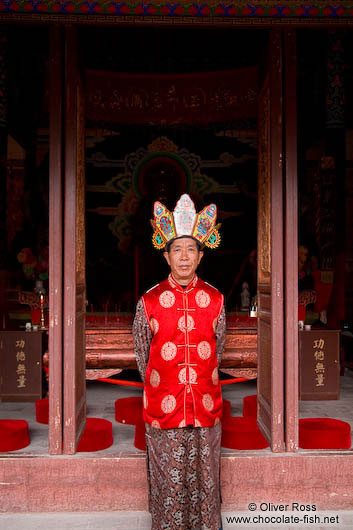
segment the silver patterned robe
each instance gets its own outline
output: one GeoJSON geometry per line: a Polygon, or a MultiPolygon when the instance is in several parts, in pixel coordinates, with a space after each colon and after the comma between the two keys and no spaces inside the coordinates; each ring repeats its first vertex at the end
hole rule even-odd
{"type": "MultiPolygon", "coordinates": [[[[155,429],[146,423],[147,471],[149,494],[149,507],[152,517],[152,530],[219,530],[221,526],[220,464],[221,422],[213,427],[190,427],[171,429],[155,429]]],[[[144,382],[152,334],[144,312],[141,299],[137,305],[133,328],[136,358],[139,371],[144,382]]],[[[226,335],[226,324],[225,309],[223,308],[216,329],[216,351],[219,366],[224,347],[226,335]]]]}

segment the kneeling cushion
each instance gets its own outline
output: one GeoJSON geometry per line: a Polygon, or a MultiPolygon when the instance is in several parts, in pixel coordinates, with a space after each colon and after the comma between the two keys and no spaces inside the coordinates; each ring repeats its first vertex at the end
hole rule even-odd
{"type": "Polygon", "coordinates": [[[115,420],[121,423],[133,425],[142,420],[142,413],[143,409],[142,402],[142,397],[129,397],[125,398],[120,398],[115,401],[115,420]]]}
{"type": "Polygon", "coordinates": [[[231,403],[229,400],[225,399],[223,399],[223,409],[222,416],[223,418],[228,417],[231,415],[231,403]]]}
{"type": "Polygon", "coordinates": [[[257,396],[256,394],[254,395],[249,395],[244,397],[243,400],[243,416],[246,417],[252,417],[257,418],[257,396]]]}
{"type": "Polygon", "coordinates": [[[48,424],[49,422],[49,400],[48,398],[45,398],[38,400],[35,402],[36,416],[36,421],[42,424],[48,424]]]}
{"type": "Polygon", "coordinates": [[[28,422],[24,420],[8,419],[0,419],[0,452],[12,451],[24,448],[30,444],[30,438],[29,433],[28,422]]]}
{"type": "Polygon", "coordinates": [[[299,447],[305,449],[349,449],[351,446],[351,428],[349,423],[340,420],[329,418],[303,418],[299,420],[299,447]]]}
{"type": "Polygon", "coordinates": [[[141,420],[136,423],[135,428],[134,446],[138,449],[145,451],[146,449],[146,443],[145,434],[146,432],[145,427],[145,423],[141,420]]]}
{"type": "Polygon", "coordinates": [[[77,448],[77,452],[88,452],[97,451],[105,449],[109,447],[113,444],[112,425],[110,421],[100,418],[86,418],[86,426],[83,433],[80,441],[77,448]]]}
{"type": "Polygon", "coordinates": [[[222,438],[221,443],[222,447],[234,449],[245,450],[263,449],[269,446],[268,442],[262,434],[259,428],[258,428],[256,419],[251,417],[227,417],[222,422],[222,438]]]}

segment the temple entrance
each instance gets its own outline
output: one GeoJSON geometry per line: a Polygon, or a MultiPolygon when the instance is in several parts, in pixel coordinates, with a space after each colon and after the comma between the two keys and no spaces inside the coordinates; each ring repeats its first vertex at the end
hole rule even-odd
{"type": "MultiPolygon", "coordinates": [[[[129,363],[117,355],[116,336],[105,334],[104,329],[125,328],[131,326],[135,304],[143,292],[165,277],[168,271],[163,256],[153,248],[150,235],[150,221],[154,200],[160,200],[172,211],[181,193],[186,192],[192,196],[198,211],[211,202],[217,203],[222,230],[222,244],[216,252],[207,252],[199,271],[200,276],[221,290],[225,295],[231,341],[221,375],[224,380],[243,376],[250,380],[236,386],[224,385],[224,396],[231,402],[233,414],[242,416],[243,396],[256,393],[257,357],[257,331],[256,318],[250,316],[251,305],[255,306],[257,289],[257,135],[257,113],[258,69],[262,51],[268,39],[268,32],[255,32],[253,36],[259,45],[254,47],[248,46],[240,57],[231,51],[240,47],[251,38],[244,32],[212,31],[212,40],[206,31],[198,30],[195,48],[195,31],[172,32],[162,29],[104,30],[104,40],[100,38],[101,29],[85,28],[80,31],[81,50],[86,73],[87,105],[86,109],[88,138],[86,154],[87,198],[87,312],[86,327],[90,343],[87,372],[88,378],[133,379],[140,380],[136,372],[121,369],[129,363]],[[105,358],[97,362],[95,340],[104,336],[105,358]],[[136,42],[145,42],[148,50],[142,58],[136,42]],[[127,38],[132,43],[123,58],[121,52],[127,38]],[[168,51],[157,44],[167,38],[170,43],[168,51]]],[[[114,418],[114,402],[117,396],[142,394],[139,390],[88,380],[87,387],[88,404],[99,386],[108,397],[110,418],[114,418]]],[[[129,368],[137,368],[131,362],[129,368]]]]}
{"type": "MultiPolygon", "coordinates": [[[[316,290],[303,283],[318,280],[317,299],[299,298],[307,301],[304,325],[324,325],[321,298],[333,293],[342,297],[326,315],[335,329],[341,329],[344,315],[338,312],[348,300],[341,282],[335,283],[342,273],[351,281],[349,235],[341,239],[342,230],[330,231],[332,224],[345,222],[349,233],[349,216],[333,220],[332,211],[351,204],[343,199],[342,180],[350,191],[350,141],[351,101],[347,99],[347,125],[330,132],[309,126],[306,87],[310,88],[316,119],[323,121],[322,89],[316,101],[317,86],[325,71],[319,49],[305,55],[309,36],[298,33],[298,49],[293,36],[259,30],[182,30],[139,28],[86,28],[76,31],[56,30],[51,33],[52,46],[59,51],[49,69],[49,31],[43,29],[38,42],[47,42],[47,53],[41,58],[44,107],[32,129],[38,133],[35,147],[26,139],[24,158],[32,156],[32,175],[40,168],[47,173],[39,181],[48,185],[48,169],[53,176],[50,208],[52,215],[50,227],[52,280],[50,308],[54,323],[49,342],[50,452],[60,454],[62,437],[66,454],[74,453],[85,421],[85,388],[87,382],[87,414],[114,420],[114,402],[119,396],[140,395],[140,391],[96,381],[100,378],[139,380],[137,374],[123,370],[135,368],[131,352],[131,322],[136,301],[143,292],[165,276],[167,271],[162,257],[151,247],[149,223],[153,201],[160,199],[172,210],[178,197],[184,190],[192,195],[198,209],[211,202],[218,204],[223,241],[219,250],[207,253],[199,274],[226,294],[230,341],[221,377],[247,376],[251,382],[224,386],[224,397],[231,401],[233,415],[241,415],[244,395],[259,394],[259,423],[276,451],[297,450],[298,388],[299,378],[297,324],[297,247],[308,247],[298,288],[300,292],[316,290]],[[295,56],[299,52],[298,113],[295,104],[295,62],[282,59],[295,56]],[[299,195],[300,226],[298,243],[296,191],[297,152],[300,160],[299,195]],[[311,203],[318,187],[326,192],[314,208],[311,203]],[[117,336],[126,347],[122,363],[116,347],[117,336]],[[44,98],[47,77],[57,89],[44,98]],[[143,57],[133,43],[143,41],[148,51],[143,57]],[[262,50],[272,46],[272,69],[262,50]],[[331,208],[326,226],[320,216],[324,207],[331,208]],[[257,321],[248,313],[257,302],[259,310],[257,321]],[[168,51],[158,44],[173,36],[168,51]],[[296,119],[298,114],[300,143],[297,149],[296,119]],[[335,196],[338,201],[327,206],[324,198],[335,196]],[[85,310],[86,346],[84,350],[83,323],[85,310]],[[86,204],[83,208],[83,181],[86,185],[86,204]],[[318,269],[312,267],[315,256],[320,262],[318,269]],[[347,156],[340,151],[343,142],[347,147],[347,156]],[[344,266],[338,250],[344,249],[344,266]],[[337,167],[343,179],[334,176],[337,167]],[[96,347],[100,338],[106,347],[96,347]]],[[[18,264],[12,279],[25,290],[27,286],[19,276],[23,266],[18,264]]],[[[312,415],[311,405],[303,399],[300,405],[301,417],[312,415]]],[[[21,147],[19,115],[10,123],[21,147]]],[[[341,379],[343,392],[351,392],[350,377],[341,379]]],[[[337,414],[334,399],[329,403],[336,418],[349,420],[348,416],[337,414]]],[[[348,375],[350,329],[344,361],[348,375]]],[[[114,425],[118,442],[126,428],[114,425]]],[[[12,248],[13,258],[31,243],[21,244],[21,248],[12,248]]],[[[316,402],[324,416],[325,399],[316,402]]],[[[38,202],[33,201],[32,219],[38,211],[38,202]]],[[[345,33],[345,49],[349,49],[350,35],[345,33]]],[[[318,34],[320,42],[327,38],[326,30],[318,34]]],[[[351,67],[351,59],[345,55],[344,61],[351,67]]]]}

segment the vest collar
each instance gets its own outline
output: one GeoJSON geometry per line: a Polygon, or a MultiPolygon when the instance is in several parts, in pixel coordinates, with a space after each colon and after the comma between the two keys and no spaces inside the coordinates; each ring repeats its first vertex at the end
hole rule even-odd
{"type": "Polygon", "coordinates": [[[188,293],[195,287],[198,281],[198,277],[195,273],[192,279],[187,286],[186,286],[184,290],[183,288],[174,278],[171,272],[168,277],[168,281],[171,287],[175,289],[179,292],[188,293]]]}

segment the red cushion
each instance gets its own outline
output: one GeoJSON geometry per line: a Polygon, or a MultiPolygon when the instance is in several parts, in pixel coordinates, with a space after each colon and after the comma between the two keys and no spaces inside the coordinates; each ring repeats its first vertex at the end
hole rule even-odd
{"type": "Polygon", "coordinates": [[[222,436],[221,443],[222,447],[241,450],[244,449],[262,449],[268,447],[269,445],[267,441],[261,432],[257,425],[257,419],[250,417],[227,417],[222,422],[222,436]]]}
{"type": "Polygon", "coordinates": [[[117,422],[133,425],[142,420],[142,414],[143,410],[142,397],[129,397],[125,398],[121,398],[115,401],[115,418],[117,422]]]}
{"type": "Polygon", "coordinates": [[[12,451],[24,448],[30,444],[30,440],[28,424],[26,420],[4,419],[0,419],[0,452],[12,451]]]}
{"type": "Polygon", "coordinates": [[[329,418],[303,418],[299,420],[299,447],[305,449],[349,449],[351,446],[351,428],[349,423],[340,420],[329,418]]]}
{"type": "Polygon", "coordinates": [[[112,423],[106,419],[98,418],[86,418],[86,426],[83,433],[77,449],[78,452],[89,452],[102,450],[110,447],[113,443],[112,427],[112,423]]]}
{"type": "Polygon", "coordinates": [[[229,400],[225,399],[223,399],[223,409],[222,416],[223,418],[228,417],[231,415],[231,403],[229,400]]]}
{"type": "Polygon", "coordinates": [[[49,400],[48,398],[45,398],[38,400],[35,402],[36,416],[36,421],[42,424],[48,424],[49,422],[49,400]]]}
{"type": "Polygon", "coordinates": [[[135,429],[134,446],[138,449],[144,451],[146,450],[145,427],[145,423],[142,421],[136,422],[135,429]]]}
{"type": "Polygon", "coordinates": [[[244,397],[243,400],[243,416],[246,417],[250,417],[257,418],[257,396],[256,394],[254,395],[249,395],[244,397]]]}

